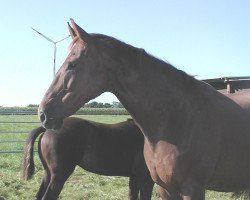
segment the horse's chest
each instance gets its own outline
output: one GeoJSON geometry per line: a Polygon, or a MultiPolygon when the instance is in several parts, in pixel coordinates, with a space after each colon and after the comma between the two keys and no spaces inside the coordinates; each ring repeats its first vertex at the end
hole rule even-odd
{"type": "Polygon", "coordinates": [[[168,183],[172,181],[173,172],[176,164],[176,159],[179,154],[178,150],[176,146],[171,144],[164,141],[160,141],[156,144],[153,147],[146,139],[145,141],[144,152],[145,160],[150,172],[152,179],[157,183],[161,182],[168,183]]]}

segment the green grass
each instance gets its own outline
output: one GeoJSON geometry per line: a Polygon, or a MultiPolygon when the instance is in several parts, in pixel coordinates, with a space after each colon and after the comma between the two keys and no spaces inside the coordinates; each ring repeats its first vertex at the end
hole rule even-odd
{"type": "MultiPolygon", "coordinates": [[[[120,177],[113,177],[101,176],[87,172],[78,167],[66,183],[60,195],[60,199],[65,200],[70,200],[68,199],[77,200],[121,200],[128,199],[128,178],[120,177]]],[[[29,181],[25,181],[21,179],[21,172],[22,154],[19,153],[15,154],[0,154],[0,200],[22,200],[33,199],[39,187],[43,173],[43,169],[36,153],[35,158],[36,169],[33,178],[29,181]]],[[[0,132],[13,130],[14,131],[25,131],[28,133],[16,134],[0,134],[0,141],[5,140],[13,140],[20,139],[25,140],[29,131],[33,128],[38,126],[40,124],[0,124],[0,132]]],[[[77,116],[90,120],[106,123],[114,123],[126,120],[130,116],[126,115],[86,115],[82,116],[77,116]]],[[[15,121],[38,121],[37,116],[0,116],[0,122],[15,121]]],[[[206,194],[206,199],[211,200],[230,200],[230,194],[208,191],[206,194]]],[[[19,144],[11,144],[10,146],[0,143],[0,150],[5,149],[22,149],[23,143],[19,144]]],[[[152,199],[154,200],[159,199],[155,191],[154,191],[152,199]]]]}

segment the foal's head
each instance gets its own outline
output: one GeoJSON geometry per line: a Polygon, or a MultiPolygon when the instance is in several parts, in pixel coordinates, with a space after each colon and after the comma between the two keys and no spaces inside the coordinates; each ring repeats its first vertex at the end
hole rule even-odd
{"type": "Polygon", "coordinates": [[[105,52],[105,46],[103,42],[102,38],[99,34],[99,38],[93,34],[88,34],[71,19],[72,27],[68,24],[69,29],[72,39],[70,47],[70,52],[65,61],[57,73],[52,83],[46,93],[39,107],[38,113],[41,121],[44,127],[50,129],[56,129],[60,127],[64,118],[73,114],[88,101],[98,96],[105,91],[110,91],[109,76],[109,70],[103,66],[112,65],[109,58],[105,52]]]}

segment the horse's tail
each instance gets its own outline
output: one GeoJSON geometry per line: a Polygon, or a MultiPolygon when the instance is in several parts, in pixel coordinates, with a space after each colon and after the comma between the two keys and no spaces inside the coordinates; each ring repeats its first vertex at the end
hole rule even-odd
{"type": "Polygon", "coordinates": [[[35,168],[33,156],[34,150],[34,144],[36,139],[41,133],[45,132],[46,129],[41,126],[39,127],[34,129],[30,132],[26,141],[26,143],[24,147],[23,160],[23,179],[25,180],[29,180],[32,176],[34,172],[34,166],[35,168]]]}

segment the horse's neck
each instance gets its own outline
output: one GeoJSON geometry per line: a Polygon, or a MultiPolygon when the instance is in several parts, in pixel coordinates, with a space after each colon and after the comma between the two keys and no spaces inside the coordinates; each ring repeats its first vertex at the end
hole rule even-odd
{"type": "MultiPolygon", "coordinates": [[[[151,60],[151,58],[145,58],[140,64],[140,66],[134,66],[134,68],[129,67],[130,72],[128,76],[121,76],[116,80],[114,93],[131,115],[137,121],[139,125],[145,124],[143,128],[145,133],[144,127],[152,123],[151,120],[158,122],[154,124],[154,128],[159,125],[160,121],[155,119],[165,118],[169,118],[165,115],[170,115],[175,111],[174,107],[179,107],[178,105],[183,92],[183,88],[179,87],[181,80],[182,75],[178,74],[178,71],[160,61],[151,60]]],[[[153,128],[152,126],[148,127],[148,131],[153,128]]]]}

